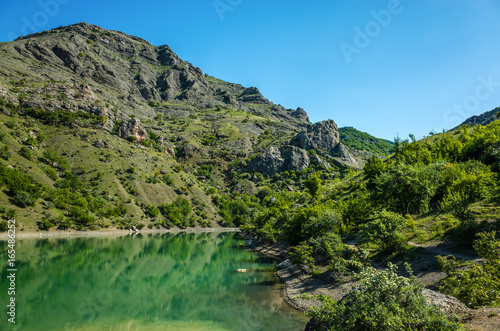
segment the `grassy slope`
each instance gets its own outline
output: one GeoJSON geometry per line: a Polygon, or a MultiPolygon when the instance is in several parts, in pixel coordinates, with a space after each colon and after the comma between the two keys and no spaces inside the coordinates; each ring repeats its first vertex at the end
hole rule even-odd
{"type": "Polygon", "coordinates": [[[354,128],[350,127],[344,127],[339,129],[340,139],[344,145],[352,149],[359,151],[372,153],[376,154],[380,156],[387,156],[392,153],[393,143],[383,139],[377,138],[367,133],[359,131],[354,128]]]}

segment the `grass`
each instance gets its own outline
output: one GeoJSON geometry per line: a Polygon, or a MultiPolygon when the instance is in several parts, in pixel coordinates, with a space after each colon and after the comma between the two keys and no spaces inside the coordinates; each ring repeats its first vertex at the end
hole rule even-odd
{"type": "MultiPolygon", "coordinates": [[[[54,181],[47,176],[43,169],[47,166],[40,161],[43,151],[49,146],[68,160],[69,168],[78,175],[92,195],[96,196],[111,197],[110,206],[125,203],[128,210],[127,216],[137,220],[143,218],[147,225],[152,222],[144,213],[138,203],[159,205],[166,202],[172,202],[177,196],[175,188],[188,187],[185,197],[191,200],[195,199],[205,202],[204,213],[208,218],[214,220],[218,218],[213,207],[210,207],[211,199],[199,185],[193,174],[187,174],[183,177],[171,169],[179,163],[164,153],[160,153],[152,148],[141,149],[134,145],[116,136],[111,135],[102,130],[87,128],[70,129],[63,127],[45,126],[29,118],[25,119],[0,115],[0,122],[4,123],[8,121],[16,123],[11,129],[1,124],[2,131],[7,133],[4,139],[5,144],[9,145],[12,155],[6,163],[31,174],[40,183],[50,189],[54,189],[54,181]],[[19,155],[17,151],[23,146],[18,142],[28,135],[28,131],[35,129],[47,139],[31,152],[37,159],[31,162],[19,155]],[[171,175],[175,181],[169,186],[162,182],[154,184],[145,182],[148,177],[153,177],[161,171],[171,175]],[[102,139],[114,148],[95,148],[92,143],[96,139],[102,139]],[[124,178],[127,169],[134,166],[140,174],[126,177],[124,182],[118,178],[124,178]],[[102,175],[98,182],[98,186],[94,187],[90,184],[100,171],[102,175]],[[136,189],[138,195],[132,195],[126,191],[129,184],[136,189]],[[196,183],[190,186],[190,182],[196,183]]],[[[59,215],[61,211],[43,203],[41,198],[33,207],[19,208],[13,205],[5,192],[0,191],[0,205],[15,209],[17,213],[17,218],[24,229],[36,230],[38,221],[42,219],[44,214],[59,215]]],[[[103,224],[110,224],[112,220],[102,219],[103,224]]]]}

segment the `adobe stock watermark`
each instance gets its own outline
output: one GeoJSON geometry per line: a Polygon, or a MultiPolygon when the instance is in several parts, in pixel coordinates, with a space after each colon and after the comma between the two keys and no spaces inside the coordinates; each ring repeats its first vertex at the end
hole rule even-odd
{"type": "MultiPolygon", "coordinates": [[[[25,35],[38,32],[44,28],[50,21],[50,19],[55,17],[59,13],[61,5],[65,5],[72,0],[41,0],[37,2],[40,9],[33,14],[31,18],[24,16],[21,18],[22,24],[21,31],[21,35],[25,35]]],[[[14,40],[20,36],[10,31],[7,36],[8,40],[14,40]]]]}
{"type": "Polygon", "coordinates": [[[383,9],[378,11],[372,10],[370,13],[373,19],[365,24],[364,29],[357,26],[353,29],[355,33],[352,44],[345,42],[341,42],[339,46],[344,56],[347,63],[351,63],[353,54],[361,54],[362,50],[369,46],[373,39],[375,39],[381,33],[383,29],[389,26],[394,16],[401,14],[403,11],[403,6],[399,0],[389,0],[387,4],[387,9],[383,9]]]}
{"type": "Polygon", "coordinates": [[[227,12],[232,12],[236,7],[240,6],[243,2],[243,0],[214,0],[212,4],[221,22],[224,21],[224,17],[227,12]]]}
{"type": "Polygon", "coordinates": [[[462,102],[455,104],[444,112],[443,117],[444,121],[458,125],[476,112],[481,104],[481,102],[487,99],[496,92],[497,88],[500,87],[500,81],[495,81],[492,73],[485,78],[484,76],[480,76],[477,78],[479,83],[476,86],[473,93],[465,97],[462,102]]]}

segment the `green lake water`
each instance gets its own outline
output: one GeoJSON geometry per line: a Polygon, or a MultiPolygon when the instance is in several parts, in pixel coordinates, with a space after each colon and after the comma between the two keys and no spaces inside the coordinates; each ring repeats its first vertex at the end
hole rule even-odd
{"type": "Polygon", "coordinates": [[[259,330],[286,331],[303,330],[307,320],[303,315],[291,309],[280,297],[280,286],[273,275],[273,261],[242,248],[243,241],[236,239],[234,233],[227,232],[221,233],[209,232],[204,233],[155,234],[128,236],[38,239],[16,239],[16,324],[7,323],[8,286],[7,271],[7,241],[0,241],[0,259],[2,266],[0,283],[1,313],[0,330],[185,330],[259,330]],[[235,272],[240,268],[248,269],[245,273],[235,272]]]}

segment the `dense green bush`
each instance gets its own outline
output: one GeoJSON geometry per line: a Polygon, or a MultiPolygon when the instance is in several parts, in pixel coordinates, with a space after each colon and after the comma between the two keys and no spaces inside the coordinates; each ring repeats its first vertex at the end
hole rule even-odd
{"type": "Polygon", "coordinates": [[[31,152],[31,150],[26,147],[23,146],[19,151],[19,154],[28,160],[32,161],[33,160],[33,156],[31,152]]]}
{"type": "Polygon", "coordinates": [[[374,181],[376,187],[375,196],[376,200],[382,203],[390,209],[403,215],[410,213],[418,213],[427,211],[429,207],[429,203],[435,192],[437,185],[435,178],[435,173],[433,173],[431,168],[425,167],[421,168],[415,166],[399,163],[389,168],[389,170],[380,174],[374,181]]]}
{"type": "Polygon", "coordinates": [[[34,204],[36,200],[40,195],[43,187],[32,177],[27,175],[20,171],[8,167],[0,163],[0,187],[5,187],[8,193],[12,198],[14,203],[19,206],[22,207],[30,206],[34,204]]]}
{"type": "Polygon", "coordinates": [[[370,331],[413,330],[461,330],[460,325],[440,311],[435,307],[427,305],[426,301],[422,294],[422,288],[414,277],[408,278],[397,275],[395,265],[389,264],[387,269],[378,273],[373,267],[367,267],[361,274],[361,285],[351,290],[345,299],[338,303],[330,297],[320,297],[324,304],[319,308],[315,309],[310,313],[312,317],[311,323],[317,326],[316,330],[337,330],[341,331],[356,330],[370,331]]]}
{"type": "Polygon", "coordinates": [[[308,190],[312,197],[314,198],[317,196],[318,192],[322,185],[322,181],[319,176],[321,175],[318,173],[313,173],[308,179],[304,181],[304,185],[308,190]]]}
{"type": "Polygon", "coordinates": [[[11,156],[11,154],[9,150],[10,149],[9,146],[5,145],[0,148],[0,158],[5,159],[3,160],[8,160],[11,156]]]}
{"type": "Polygon", "coordinates": [[[171,203],[165,203],[158,207],[163,216],[168,219],[169,222],[176,225],[188,226],[189,222],[188,217],[192,210],[190,202],[186,199],[177,196],[177,199],[171,203]]]}
{"type": "Polygon", "coordinates": [[[441,257],[438,260],[443,270],[447,273],[447,277],[441,280],[439,288],[444,293],[454,296],[471,308],[478,308],[484,306],[500,306],[500,241],[495,238],[496,232],[480,233],[474,244],[474,248],[481,257],[488,261],[483,264],[478,264],[471,262],[458,263],[454,257],[441,257]]]}
{"type": "Polygon", "coordinates": [[[374,243],[383,251],[389,252],[401,250],[407,242],[408,240],[407,236],[402,232],[406,224],[406,219],[397,213],[383,210],[383,211],[375,213],[370,221],[360,226],[361,239],[360,243],[374,243]]]}
{"type": "Polygon", "coordinates": [[[79,111],[75,112],[71,112],[59,110],[55,111],[45,110],[41,110],[37,108],[27,108],[23,110],[25,115],[35,118],[39,120],[43,123],[47,125],[61,125],[68,126],[77,121],[81,125],[88,126],[97,124],[100,125],[104,125],[107,120],[105,116],[98,116],[90,114],[85,112],[79,111]]]}

